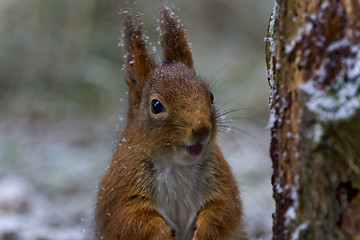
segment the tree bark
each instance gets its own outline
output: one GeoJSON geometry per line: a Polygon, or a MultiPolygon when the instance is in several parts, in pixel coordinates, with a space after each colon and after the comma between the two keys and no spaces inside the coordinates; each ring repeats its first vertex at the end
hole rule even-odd
{"type": "Polygon", "coordinates": [[[277,0],[274,5],[266,40],[266,55],[269,85],[271,89],[270,104],[271,113],[269,123],[271,134],[270,153],[273,165],[272,185],[276,208],[273,218],[273,239],[360,239],[360,78],[360,0],[277,0]]]}

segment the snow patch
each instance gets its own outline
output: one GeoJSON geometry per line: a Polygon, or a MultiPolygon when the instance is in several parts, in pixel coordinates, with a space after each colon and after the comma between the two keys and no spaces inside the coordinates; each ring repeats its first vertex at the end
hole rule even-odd
{"type": "Polygon", "coordinates": [[[352,81],[344,81],[344,77],[338,77],[334,83],[322,90],[317,88],[316,81],[310,80],[300,86],[301,89],[308,95],[310,99],[306,103],[307,108],[311,111],[316,114],[321,121],[334,121],[351,117],[360,107],[360,100],[358,94],[360,87],[360,77],[358,77],[352,81]]]}
{"type": "Polygon", "coordinates": [[[349,66],[349,70],[348,68],[347,73],[348,78],[352,79],[355,78],[359,78],[360,74],[360,47],[359,45],[355,45],[350,47],[351,52],[356,54],[355,58],[351,59],[346,59],[345,61],[347,66],[349,66]]]}
{"type": "MultiPolygon", "coordinates": [[[[269,28],[268,33],[269,31],[269,35],[273,35],[275,31],[275,28],[274,30],[276,20],[279,13],[279,9],[280,9],[278,4],[277,1],[274,1],[274,5],[272,11],[271,18],[270,16],[269,28]]],[[[270,37],[271,39],[268,40],[272,40],[272,38],[273,37],[270,37]]]]}
{"type": "Polygon", "coordinates": [[[328,2],[323,2],[320,6],[320,10],[324,10],[328,8],[329,6],[330,8],[330,3],[328,2]]]}
{"type": "Polygon", "coordinates": [[[7,176],[0,180],[0,193],[1,191],[0,200],[0,213],[19,212],[25,209],[28,203],[28,199],[27,195],[30,190],[29,186],[25,180],[18,177],[12,176],[7,176]]]}
{"type": "MultiPolygon", "coordinates": [[[[360,107],[360,99],[359,95],[360,87],[360,49],[359,45],[350,47],[350,49],[353,55],[343,60],[343,71],[338,75],[333,83],[323,89],[319,89],[317,82],[322,82],[326,77],[326,72],[325,67],[330,59],[326,59],[315,73],[315,77],[318,80],[310,79],[299,87],[309,98],[306,104],[307,108],[318,116],[321,121],[334,121],[348,118],[354,115],[360,107]]],[[[333,43],[328,46],[328,51],[334,51],[340,48],[348,47],[350,43],[346,39],[342,39],[333,43]]]]}
{"type": "Polygon", "coordinates": [[[297,187],[296,187],[299,177],[297,174],[294,178],[294,185],[290,186],[290,187],[286,185],[285,188],[285,190],[290,190],[290,197],[293,202],[294,203],[290,206],[288,208],[284,216],[285,218],[285,225],[290,225],[291,222],[296,219],[296,209],[298,206],[298,202],[297,187]]]}
{"type": "Polygon", "coordinates": [[[323,130],[322,126],[318,123],[314,125],[314,136],[313,138],[316,143],[318,143],[320,140],[323,134],[323,130]]]}
{"type": "Polygon", "coordinates": [[[295,206],[292,206],[288,208],[285,214],[285,218],[288,220],[286,221],[293,220],[296,218],[295,206]]]}
{"type": "Polygon", "coordinates": [[[350,45],[350,44],[348,40],[344,38],[344,39],[339,40],[332,43],[327,47],[328,52],[331,52],[341,48],[344,48],[350,45]]]}
{"type": "Polygon", "coordinates": [[[291,240],[297,240],[299,237],[299,235],[301,231],[306,229],[309,225],[310,223],[309,221],[305,221],[305,222],[299,225],[294,232],[291,237],[291,240]]]}
{"type": "Polygon", "coordinates": [[[271,108],[268,122],[267,126],[267,130],[268,129],[274,128],[273,127],[276,121],[276,112],[274,108],[271,108]]]}
{"type": "Polygon", "coordinates": [[[313,27],[313,24],[311,23],[306,23],[304,27],[299,29],[294,39],[290,41],[286,46],[285,44],[285,53],[288,54],[292,52],[297,44],[300,43],[304,36],[308,36],[310,33],[313,27]]]}
{"type": "MultiPolygon", "coordinates": [[[[269,46],[269,50],[272,56],[275,56],[276,52],[275,44],[273,36],[274,36],[275,32],[275,23],[279,14],[279,9],[280,9],[278,4],[277,1],[274,1],[274,4],[271,16],[270,18],[268,32],[267,37],[264,38],[264,40],[268,42],[269,46]]],[[[267,69],[267,71],[269,79],[273,79],[273,72],[271,67],[267,69]]]]}

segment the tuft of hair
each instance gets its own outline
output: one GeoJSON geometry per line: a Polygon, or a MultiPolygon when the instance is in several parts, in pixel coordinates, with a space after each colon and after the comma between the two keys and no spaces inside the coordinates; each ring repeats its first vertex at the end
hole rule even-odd
{"type": "Polygon", "coordinates": [[[147,78],[147,77],[154,65],[152,58],[148,53],[146,45],[146,39],[142,32],[142,24],[138,17],[133,18],[129,11],[123,11],[124,18],[123,41],[123,46],[126,54],[125,73],[125,79],[127,84],[129,88],[129,97],[130,105],[136,107],[140,103],[141,91],[147,78]]]}
{"type": "Polygon", "coordinates": [[[160,25],[160,39],[161,45],[163,49],[164,61],[165,63],[178,62],[182,62],[193,70],[193,62],[191,50],[186,38],[185,30],[183,25],[179,19],[173,11],[168,7],[161,3],[159,21],[160,25]]]}

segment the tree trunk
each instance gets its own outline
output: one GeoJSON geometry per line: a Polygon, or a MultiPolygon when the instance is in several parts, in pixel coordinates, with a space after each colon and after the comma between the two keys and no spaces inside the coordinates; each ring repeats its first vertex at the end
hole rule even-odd
{"type": "Polygon", "coordinates": [[[266,56],[269,82],[271,89],[270,103],[271,113],[269,124],[271,132],[270,153],[274,170],[272,178],[273,194],[276,204],[276,209],[273,215],[273,239],[360,239],[360,85],[360,0],[276,0],[274,6],[268,29],[266,56]]]}

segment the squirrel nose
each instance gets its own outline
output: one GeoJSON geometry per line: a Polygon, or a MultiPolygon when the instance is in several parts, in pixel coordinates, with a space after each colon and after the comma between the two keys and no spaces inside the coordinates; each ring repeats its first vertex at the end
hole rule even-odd
{"type": "Polygon", "coordinates": [[[202,124],[201,121],[198,125],[192,128],[192,133],[194,137],[197,141],[201,142],[205,140],[209,137],[210,131],[210,125],[202,124]]]}

